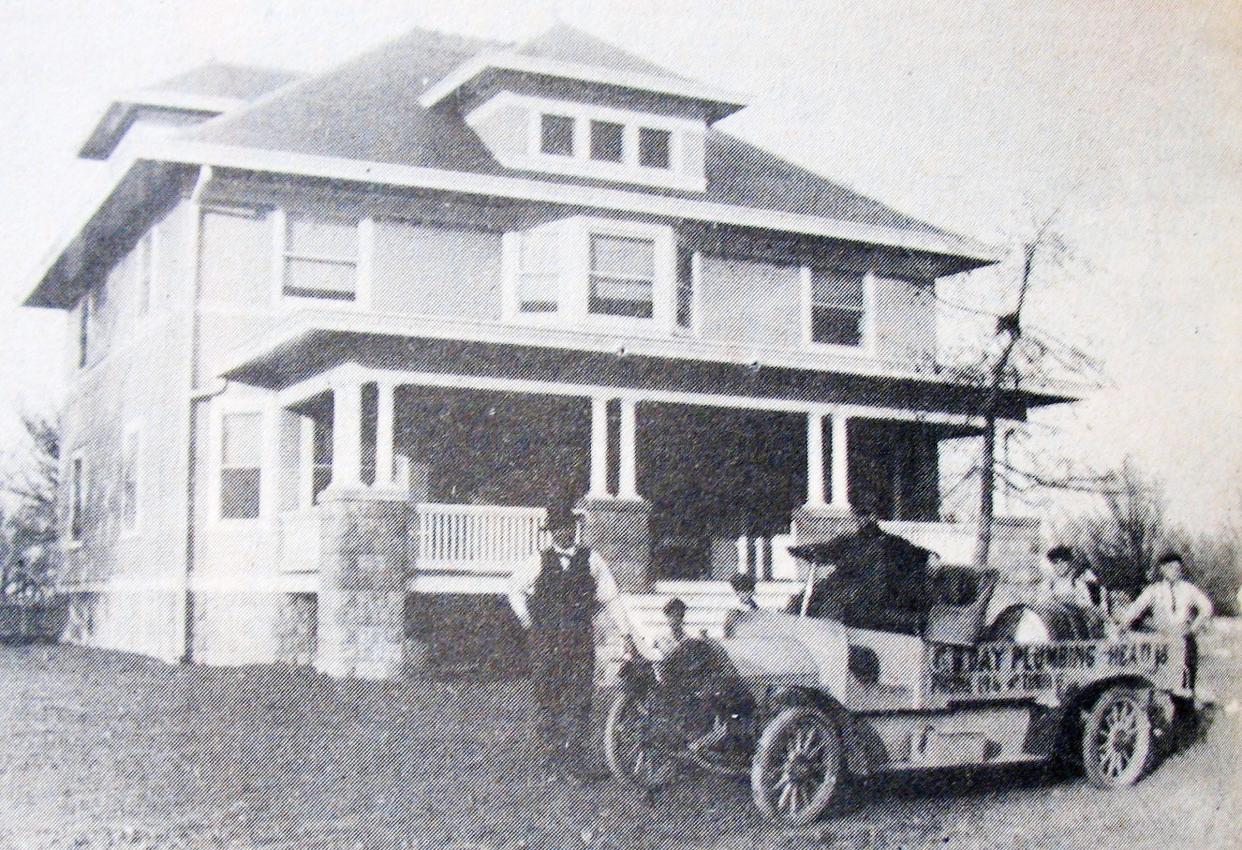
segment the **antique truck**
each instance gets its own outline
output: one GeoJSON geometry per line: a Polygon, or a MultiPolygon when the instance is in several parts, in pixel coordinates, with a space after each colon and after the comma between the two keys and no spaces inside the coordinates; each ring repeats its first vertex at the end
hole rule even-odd
{"type": "Polygon", "coordinates": [[[633,657],[622,670],[621,689],[610,708],[605,731],[605,756],[614,777],[647,793],[685,777],[692,768],[749,778],[754,802],[765,816],[785,824],[808,824],[825,811],[843,777],[932,768],[1010,764],[1061,759],[1080,765],[1090,782],[1107,789],[1133,784],[1155,764],[1161,736],[1173,720],[1173,704],[1186,705],[1183,642],[1151,634],[1107,632],[1083,612],[1015,605],[987,617],[997,578],[996,571],[970,571],[967,591],[940,592],[913,633],[857,628],[808,610],[820,547],[806,546],[790,550],[811,565],[805,589],[790,611],[731,611],[724,640],[686,639],[657,661],[633,657]]]}

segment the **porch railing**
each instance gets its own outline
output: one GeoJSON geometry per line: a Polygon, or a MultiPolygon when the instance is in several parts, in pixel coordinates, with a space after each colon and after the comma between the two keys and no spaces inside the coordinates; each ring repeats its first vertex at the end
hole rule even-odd
{"type": "Polygon", "coordinates": [[[546,510],[536,507],[421,503],[415,507],[415,521],[412,528],[416,570],[422,572],[509,574],[522,561],[540,550],[543,540],[542,526],[546,510]]]}

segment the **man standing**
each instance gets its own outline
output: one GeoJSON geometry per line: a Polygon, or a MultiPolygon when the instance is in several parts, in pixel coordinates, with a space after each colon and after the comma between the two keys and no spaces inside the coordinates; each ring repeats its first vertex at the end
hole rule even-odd
{"type": "Polygon", "coordinates": [[[587,779],[586,749],[590,736],[590,716],[594,692],[595,651],[594,618],[600,607],[606,605],[616,625],[628,636],[631,632],[614,577],[601,557],[576,541],[577,517],[568,506],[550,507],[545,526],[553,542],[514,572],[508,598],[516,616],[528,632],[534,690],[540,712],[538,732],[544,755],[542,765],[545,779],[551,782],[566,777],[579,782],[587,779]]]}
{"type": "Polygon", "coordinates": [[[1209,621],[1213,613],[1212,603],[1200,589],[1183,577],[1183,561],[1177,553],[1168,553],[1159,560],[1157,566],[1162,578],[1150,584],[1123,613],[1120,624],[1129,629],[1149,615],[1154,630],[1170,635],[1185,636],[1185,661],[1187,672],[1187,687],[1194,692],[1198,661],[1198,646],[1196,636],[1209,621]]]}

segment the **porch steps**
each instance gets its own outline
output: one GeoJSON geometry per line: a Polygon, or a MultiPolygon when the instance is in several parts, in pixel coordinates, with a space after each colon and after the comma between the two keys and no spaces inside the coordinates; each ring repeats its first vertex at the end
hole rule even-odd
{"type": "MultiPolygon", "coordinates": [[[[656,581],[651,592],[644,594],[626,594],[625,599],[627,611],[633,625],[648,645],[669,639],[670,635],[662,608],[673,597],[682,599],[687,605],[686,630],[690,636],[723,637],[723,626],[729,610],[736,606],[736,598],[727,581],[709,580],[656,581]]],[[[803,583],[796,581],[760,581],[756,589],[756,601],[763,608],[782,609],[803,589],[803,583]]]]}

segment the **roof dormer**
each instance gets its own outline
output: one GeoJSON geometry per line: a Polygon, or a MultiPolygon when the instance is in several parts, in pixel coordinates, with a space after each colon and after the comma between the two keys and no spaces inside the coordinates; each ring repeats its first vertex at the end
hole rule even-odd
{"type": "Polygon", "coordinates": [[[518,47],[480,54],[462,63],[422,93],[419,103],[426,108],[455,108],[504,167],[696,191],[704,191],[704,137],[709,124],[744,107],[739,96],[681,76],[562,24],[518,47]]]}
{"type": "Polygon", "coordinates": [[[79,156],[86,159],[105,160],[123,156],[127,148],[142,139],[168,136],[183,128],[204,122],[219,115],[233,111],[296,79],[298,75],[279,70],[212,62],[183,73],[152,86],[128,93],[111,104],[79,151],[79,156]]]}

